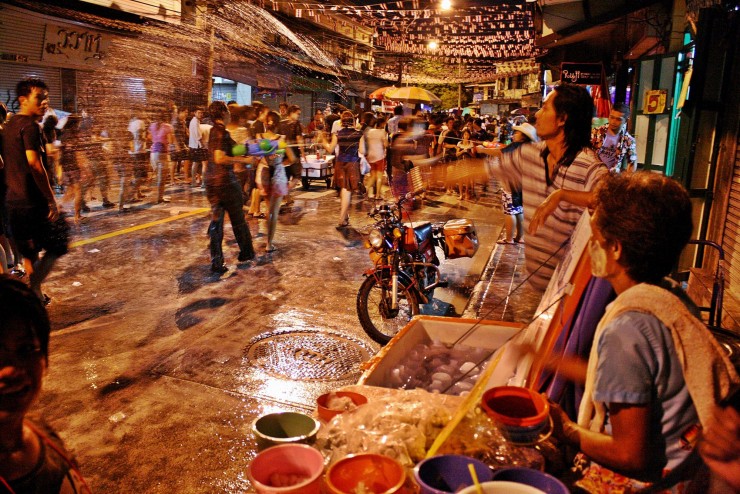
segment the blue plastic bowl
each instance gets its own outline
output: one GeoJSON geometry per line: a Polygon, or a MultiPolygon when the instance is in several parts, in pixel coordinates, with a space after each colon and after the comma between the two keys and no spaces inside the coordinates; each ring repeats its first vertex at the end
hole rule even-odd
{"type": "Polygon", "coordinates": [[[414,476],[421,489],[421,494],[447,494],[456,492],[465,487],[474,485],[467,465],[473,464],[480,483],[492,480],[492,471],[487,465],[476,459],[461,455],[440,455],[423,460],[414,469],[414,476]]]}
{"type": "Polygon", "coordinates": [[[528,485],[536,488],[548,494],[570,494],[569,490],[561,481],[549,474],[533,469],[521,467],[512,467],[508,468],[499,469],[493,472],[492,480],[497,481],[508,481],[528,485]]]}

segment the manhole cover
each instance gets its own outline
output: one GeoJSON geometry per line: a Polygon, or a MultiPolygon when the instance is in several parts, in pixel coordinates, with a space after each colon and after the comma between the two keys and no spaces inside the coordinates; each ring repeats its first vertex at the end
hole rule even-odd
{"type": "Polygon", "coordinates": [[[262,335],[251,342],[247,349],[247,358],[251,364],[270,374],[296,380],[340,380],[359,375],[361,363],[369,358],[373,353],[364,343],[339,334],[321,331],[312,331],[303,330],[297,331],[273,332],[262,335]]]}

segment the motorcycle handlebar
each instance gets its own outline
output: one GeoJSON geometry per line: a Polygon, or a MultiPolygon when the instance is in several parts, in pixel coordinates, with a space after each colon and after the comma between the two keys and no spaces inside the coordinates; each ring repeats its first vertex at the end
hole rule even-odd
{"type": "Polygon", "coordinates": [[[385,204],[375,208],[367,215],[374,217],[380,214],[384,213],[389,214],[393,212],[392,205],[399,209],[403,203],[412,199],[424,193],[426,189],[421,189],[416,191],[407,193],[403,195],[397,200],[395,204],[385,204]]]}

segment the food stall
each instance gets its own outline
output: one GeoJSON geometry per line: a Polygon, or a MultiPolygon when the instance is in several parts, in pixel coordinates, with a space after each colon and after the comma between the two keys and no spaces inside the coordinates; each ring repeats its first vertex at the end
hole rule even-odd
{"type": "MultiPolygon", "coordinates": [[[[524,493],[569,493],[563,483],[547,473],[564,470],[562,454],[551,438],[553,426],[547,401],[531,389],[537,381],[542,365],[521,354],[518,345],[526,343],[550,347],[562,328],[561,321],[573,310],[590,275],[587,260],[581,259],[589,236],[588,218],[585,214],[561,263],[554,275],[530,325],[498,321],[426,316],[416,316],[376,355],[365,364],[363,373],[357,383],[321,397],[314,417],[321,425],[309,440],[324,457],[326,469],[314,492],[346,493],[393,492],[437,494],[456,491],[474,484],[473,475],[465,472],[471,467],[484,482],[500,475],[535,490],[515,491],[524,493]],[[388,461],[405,471],[402,481],[389,473],[388,461]],[[375,483],[376,476],[395,479],[391,484],[375,483]]],[[[489,491],[487,486],[485,493],[514,491],[489,491]]]]}

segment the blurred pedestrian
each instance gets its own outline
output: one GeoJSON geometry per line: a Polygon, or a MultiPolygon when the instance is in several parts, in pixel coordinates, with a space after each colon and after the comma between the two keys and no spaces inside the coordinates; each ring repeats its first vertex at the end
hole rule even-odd
{"type": "Polygon", "coordinates": [[[171,110],[161,110],[149,127],[149,133],[152,143],[150,150],[150,162],[153,170],[156,174],[157,180],[157,192],[156,203],[162,203],[167,201],[164,196],[165,184],[168,174],[171,181],[174,181],[174,167],[169,155],[170,147],[175,145],[175,141],[173,127],[169,122],[171,121],[171,110]]]}
{"type": "Polygon", "coordinates": [[[360,166],[359,147],[362,133],[354,127],[355,123],[353,114],[349,111],[344,111],[341,116],[341,123],[342,127],[337,133],[333,135],[329,143],[323,134],[319,139],[319,143],[323,145],[328,153],[333,153],[338,146],[338,153],[336,157],[334,176],[335,182],[341,189],[340,195],[341,201],[338,229],[349,227],[349,209],[352,193],[359,190],[360,176],[360,166]]]}
{"type": "Polygon", "coordinates": [[[44,424],[32,421],[26,415],[38,397],[41,390],[43,378],[48,368],[48,347],[50,332],[50,324],[46,311],[34,292],[21,282],[4,275],[0,275],[0,343],[0,485],[10,493],[87,494],[91,492],[82,475],[76,462],[67,451],[59,436],[44,424]]]}
{"type": "MultiPolygon", "coordinates": [[[[521,243],[523,235],[523,220],[524,222],[522,190],[519,187],[509,185],[505,180],[501,185],[501,197],[503,209],[505,217],[504,226],[504,239],[498,241],[499,244],[504,244],[521,243]]],[[[540,142],[535,127],[528,123],[524,123],[521,125],[513,127],[513,140],[512,144],[506,147],[502,152],[511,152],[520,145],[526,142],[540,142]]]]}
{"type": "Polygon", "coordinates": [[[263,139],[269,140],[272,147],[260,163],[258,170],[258,182],[262,195],[268,199],[268,230],[266,252],[274,252],[276,248],[273,241],[277,226],[282,199],[289,191],[289,180],[286,173],[286,166],[284,166],[283,156],[287,155],[291,161],[295,159],[294,150],[286,145],[284,137],[276,132],[280,124],[280,116],[274,112],[269,112],[265,124],[265,130],[262,135],[263,139]]]}
{"type": "Polygon", "coordinates": [[[63,129],[61,151],[61,162],[63,182],[66,191],[62,200],[65,201],[70,194],[73,198],[74,204],[74,224],[80,224],[83,219],[82,215],[83,207],[86,213],[90,211],[84,202],[87,186],[91,180],[91,173],[87,156],[89,152],[90,143],[81,127],[82,117],[78,114],[71,114],[67,118],[63,129]]]}
{"type": "Polygon", "coordinates": [[[386,121],[382,116],[375,119],[373,127],[365,130],[363,137],[363,153],[370,166],[370,173],[367,188],[374,191],[368,196],[380,199],[382,195],[383,176],[386,169],[386,161],[387,149],[389,145],[388,137],[385,129],[386,121]]]}
{"type": "Polygon", "coordinates": [[[233,169],[232,152],[235,143],[224,126],[230,118],[225,102],[215,100],[209,107],[209,114],[214,126],[209,131],[208,160],[204,180],[207,197],[211,207],[211,221],[208,231],[210,239],[211,271],[220,275],[229,270],[224,263],[224,258],[222,249],[224,216],[228,214],[240,252],[238,256],[238,262],[245,262],[255,257],[251,236],[242,208],[243,203],[241,190],[233,169]]]}
{"type": "MultiPolygon", "coordinates": [[[[191,173],[189,154],[189,134],[188,127],[186,123],[187,110],[185,107],[177,109],[171,123],[174,135],[174,149],[170,157],[175,166],[175,172],[176,176],[182,172],[187,183],[190,179],[191,173]]],[[[177,181],[175,177],[172,177],[173,184],[177,181]]]]}
{"type": "MultiPolygon", "coordinates": [[[[303,128],[300,121],[301,113],[301,108],[297,105],[290,105],[286,110],[286,117],[280,123],[278,133],[283,135],[286,144],[294,151],[285,157],[286,172],[289,180],[289,190],[291,190],[294,182],[300,180],[302,171],[303,149],[304,142],[303,137],[303,128]]],[[[288,195],[286,201],[286,205],[290,205],[294,202],[293,198],[288,195]]]]}
{"type": "Polygon", "coordinates": [[[203,117],[204,111],[203,107],[198,107],[194,109],[194,114],[189,124],[189,137],[190,159],[192,168],[191,171],[191,184],[193,187],[202,184],[203,162],[208,158],[208,154],[203,139],[201,128],[201,120],[203,117]]]}
{"type": "Polygon", "coordinates": [[[40,159],[42,143],[41,130],[38,121],[45,113],[48,106],[48,87],[41,79],[27,79],[16,84],[16,96],[21,109],[3,128],[2,151],[4,162],[6,189],[5,202],[9,225],[15,242],[24,258],[24,268],[29,277],[30,287],[40,300],[48,303],[51,299],[41,291],[41,284],[50,272],[56,260],[67,252],[69,228],[56,202],[50,183],[40,159]]]}

